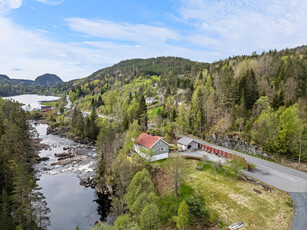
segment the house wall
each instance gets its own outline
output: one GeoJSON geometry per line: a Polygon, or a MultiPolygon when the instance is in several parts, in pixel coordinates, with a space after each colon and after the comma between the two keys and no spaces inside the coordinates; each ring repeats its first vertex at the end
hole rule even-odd
{"type": "Polygon", "coordinates": [[[177,145],[180,151],[181,150],[186,150],[187,148],[187,146],[182,144],[180,144],[178,143],[177,145]]]}
{"type": "Polygon", "coordinates": [[[168,158],[169,153],[168,155],[168,153],[163,153],[165,154],[161,154],[155,155],[151,157],[151,161],[155,161],[168,158]]]}
{"type": "MultiPolygon", "coordinates": [[[[155,161],[163,159],[168,158],[169,153],[168,150],[169,150],[167,147],[167,152],[153,155],[150,160],[151,161],[155,161]]],[[[147,156],[140,150],[143,148],[147,149],[146,148],[136,144],[134,145],[134,149],[141,157],[146,158],[147,158],[149,161],[148,156],[147,156]]],[[[162,143],[166,145],[164,142],[162,143]]],[[[168,148],[168,145],[167,146],[168,148]]]]}
{"type": "Polygon", "coordinates": [[[190,143],[191,147],[190,149],[198,149],[198,143],[194,141],[193,141],[190,143]]]}
{"type": "Polygon", "coordinates": [[[169,145],[164,142],[160,140],[153,146],[152,147],[153,151],[154,149],[155,155],[169,153],[169,145]]]}

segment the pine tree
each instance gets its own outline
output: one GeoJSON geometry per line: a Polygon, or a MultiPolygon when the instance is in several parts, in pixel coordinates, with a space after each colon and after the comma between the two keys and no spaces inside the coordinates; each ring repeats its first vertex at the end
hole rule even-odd
{"type": "Polygon", "coordinates": [[[139,104],[139,108],[137,114],[138,119],[138,123],[141,127],[142,130],[145,131],[147,130],[148,119],[147,112],[147,107],[146,103],[145,98],[146,97],[142,96],[139,104]]]}
{"type": "Polygon", "coordinates": [[[104,105],[104,103],[102,97],[103,96],[99,96],[98,101],[98,106],[100,106],[104,105]]]}

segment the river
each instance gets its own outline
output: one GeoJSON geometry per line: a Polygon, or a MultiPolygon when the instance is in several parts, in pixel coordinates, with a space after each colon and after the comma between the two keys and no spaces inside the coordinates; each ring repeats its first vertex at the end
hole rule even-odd
{"type": "MultiPolygon", "coordinates": [[[[38,179],[37,184],[42,188],[42,192],[46,198],[47,205],[51,210],[49,214],[51,224],[48,229],[53,230],[73,230],[78,225],[81,230],[87,230],[94,226],[96,221],[105,220],[109,205],[107,197],[97,194],[96,190],[91,188],[86,188],[79,184],[81,178],[95,175],[96,165],[96,151],[94,147],[77,143],[67,138],[64,138],[57,135],[46,135],[48,125],[34,122],[31,122],[37,133],[37,137],[42,138],[42,143],[49,146],[39,152],[40,157],[48,157],[48,161],[43,161],[33,166],[36,178],[38,179]],[[68,152],[73,152],[82,158],[82,162],[74,162],[63,166],[55,164],[58,159],[55,155],[68,152]]],[[[48,97],[36,95],[21,95],[10,98],[33,108],[40,108],[40,102],[56,100],[58,97],[48,97]]]]}

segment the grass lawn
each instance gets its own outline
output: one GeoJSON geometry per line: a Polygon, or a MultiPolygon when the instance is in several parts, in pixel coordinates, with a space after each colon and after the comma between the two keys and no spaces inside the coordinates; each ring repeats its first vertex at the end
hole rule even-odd
{"type": "Polygon", "coordinates": [[[154,108],[155,109],[148,110],[148,118],[150,119],[154,119],[157,114],[157,113],[160,108],[162,112],[162,106],[158,107],[154,108]]]}
{"type": "Polygon", "coordinates": [[[53,101],[49,102],[43,102],[42,105],[49,106],[53,106],[51,107],[55,108],[57,101],[53,101]]]}
{"type": "Polygon", "coordinates": [[[291,229],[293,210],[292,200],[288,193],[277,190],[273,192],[266,191],[260,186],[240,180],[237,180],[233,177],[229,175],[223,169],[216,175],[216,179],[214,179],[214,174],[215,170],[208,164],[203,171],[194,170],[198,162],[187,161],[187,165],[189,174],[187,180],[187,184],[194,188],[198,192],[204,196],[208,209],[217,213],[221,225],[229,225],[236,222],[244,221],[245,225],[244,229],[254,230],[265,229],[275,230],[291,229]],[[262,194],[257,193],[252,189],[256,189],[262,192],[262,194]]]}

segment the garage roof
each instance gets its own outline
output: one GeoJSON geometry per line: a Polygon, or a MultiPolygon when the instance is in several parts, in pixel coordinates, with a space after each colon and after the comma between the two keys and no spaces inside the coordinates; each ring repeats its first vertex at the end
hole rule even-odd
{"type": "Polygon", "coordinates": [[[192,142],[195,141],[193,142],[199,143],[197,141],[191,138],[185,137],[180,138],[177,142],[177,144],[188,145],[192,142]]]}

